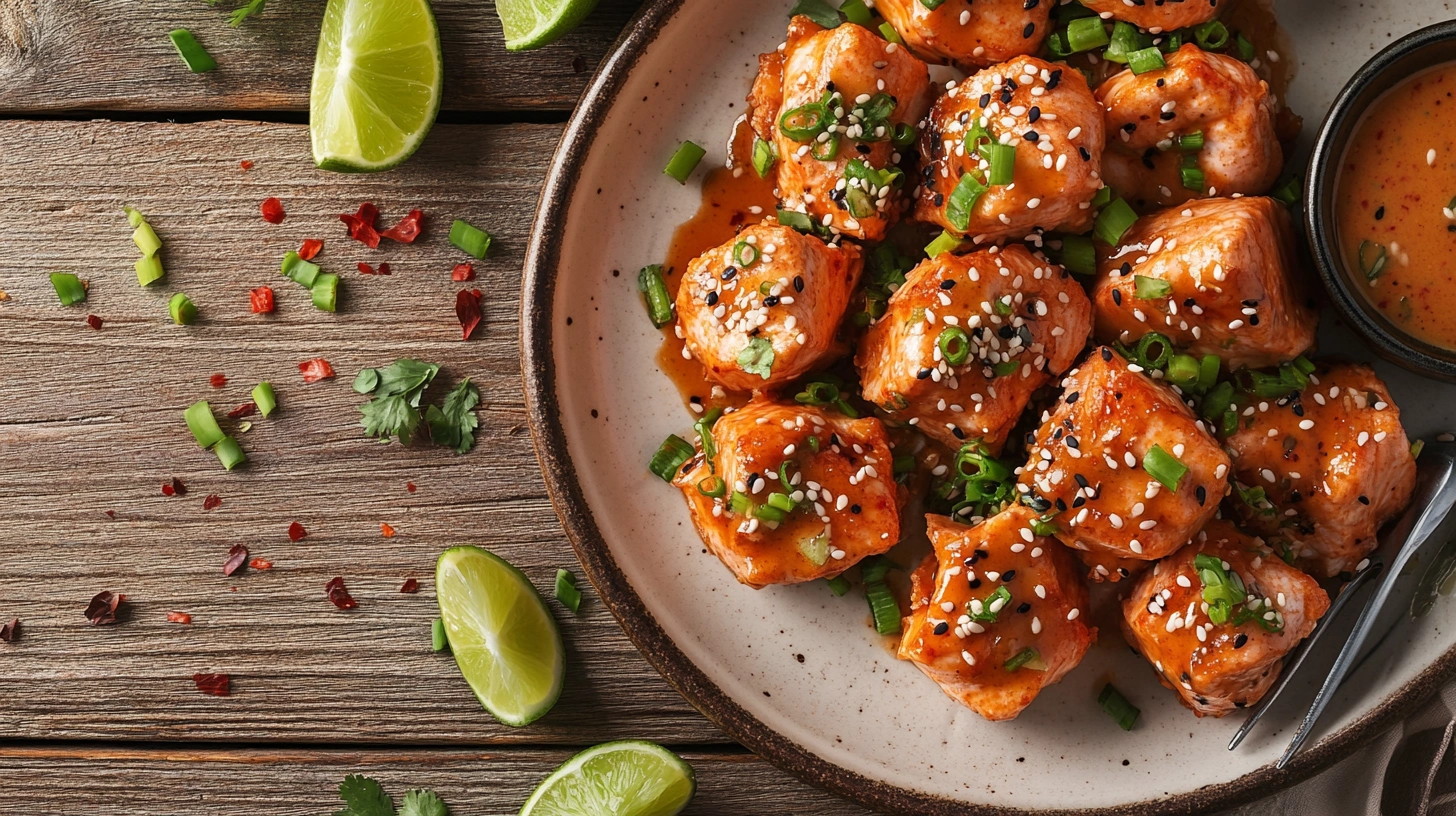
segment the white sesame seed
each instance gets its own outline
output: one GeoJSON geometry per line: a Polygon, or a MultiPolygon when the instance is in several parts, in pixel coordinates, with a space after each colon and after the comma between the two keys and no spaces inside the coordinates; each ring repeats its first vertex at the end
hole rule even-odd
{"type": "Polygon", "coordinates": [[[1080,611],[1079,609],[1074,607],[1068,612],[1067,617],[1067,621],[1072,621],[1078,618],[1080,611]]]}

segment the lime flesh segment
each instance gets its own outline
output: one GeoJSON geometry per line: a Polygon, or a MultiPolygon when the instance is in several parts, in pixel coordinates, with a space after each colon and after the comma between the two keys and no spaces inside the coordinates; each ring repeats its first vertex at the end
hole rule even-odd
{"type": "Polygon", "coordinates": [[[389,169],[403,162],[418,148],[434,123],[440,104],[443,85],[443,65],[437,27],[428,0],[329,0],[322,25],[310,95],[310,129],[315,163],[322,169],[346,172],[371,172],[389,169]]]}
{"type": "Polygon", "coordinates": [[[465,545],[445,551],[437,561],[436,582],[437,598],[448,641],[460,671],[484,707],[501,722],[513,726],[525,726],[547,713],[561,695],[566,657],[558,629],[543,600],[523,573],[489,551],[465,545]]]}
{"type": "Polygon", "coordinates": [[[692,768],[680,758],[658,745],[640,741],[621,741],[595,746],[575,756],[550,775],[533,793],[520,812],[520,816],[673,816],[685,808],[695,794],[695,777],[692,768]]]}
{"type": "Polygon", "coordinates": [[[522,51],[542,47],[560,38],[581,22],[596,6],[597,0],[497,0],[497,12],[503,24],[507,51],[522,51]]]}

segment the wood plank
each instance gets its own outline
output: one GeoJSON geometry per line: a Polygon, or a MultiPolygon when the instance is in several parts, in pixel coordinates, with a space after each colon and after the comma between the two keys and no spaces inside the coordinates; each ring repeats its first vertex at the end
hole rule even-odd
{"type": "Polygon", "coordinates": [[[6,359],[0,378],[0,619],[22,618],[23,638],[0,646],[0,718],[8,738],[421,743],[586,743],[634,735],[682,744],[725,740],[644,662],[591,592],[579,617],[556,606],[572,662],[565,695],[554,712],[527,730],[499,727],[479,708],[450,660],[429,649],[433,560],[447,546],[469,542],[493,548],[549,591],[556,568],[576,564],[545,495],[524,422],[517,348],[519,277],[531,216],[559,126],[441,126],[407,166],[379,177],[327,174],[312,168],[304,126],[226,121],[199,124],[3,121],[0,125],[0,222],[9,225],[0,259],[0,344],[6,359]],[[384,446],[363,437],[350,384],[356,371],[405,356],[439,362],[449,381],[471,376],[483,395],[479,446],[464,457],[440,448],[384,446]],[[186,405],[207,397],[223,412],[243,402],[261,379],[276,384],[281,411],[240,436],[251,462],[230,474],[191,440],[180,415],[186,405]],[[465,257],[445,240],[453,217],[462,217],[496,234],[496,254],[476,266],[486,301],[486,321],[474,340],[461,343],[449,270],[465,257]],[[276,270],[283,252],[310,236],[327,240],[319,264],[344,276],[339,314],[324,314],[276,270]],[[416,206],[427,212],[426,233],[417,244],[370,250],[347,239],[337,216],[364,200],[377,202],[387,223],[416,206]],[[162,238],[169,281],[149,289],[138,288],[131,267],[136,255],[120,206],[129,201],[146,213],[162,238]],[[130,613],[120,625],[93,628],[81,614],[91,596],[103,588],[128,594],[130,613]],[[45,273],[73,269],[91,282],[85,306],[60,307],[45,273]],[[220,569],[229,547],[241,543],[277,566],[224,579],[220,569]],[[165,301],[175,291],[186,291],[202,309],[195,327],[170,326],[165,301]],[[199,694],[189,679],[194,672],[228,672],[235,694],[225,700],[199,694]],[[277,289],[279,306],[274,316],[249,314],[247,290],[265,283],[277,289]],[[333,362],[337,380],[303,384],[295,364],[320,355],[333,362]],[[326,601],[323,584],[342,575],[360,607],[339,612],[326,601]],[[261,221],[258,203],[269,194],[282,197],[289,216],[279,227],[261,221]],[[361,276],[356,261],[392,263],[392,276],[361,276]],[[185,498],[163,497],[159,486],[176,476],[190,488],[185,498]],[[193,614],[190,627],[165,622],[169,609],[193,614]],[[285,531],[296,520],[310,533],[292,544],[285,531]],[[422,581],[416,596],[397,591],[410,575],[422,581]],[[225,389],[208,387],[214,371],[230,378],[225,389]],[[223,506],[204,512],[206,495],[219,494],[223,506]],[[87,313],[105,320],[100,332],[87,327],[87,313]],[[383,539],[381,522],[399,531],[383,539]]]}
{"type": "MultiPolygon", "coordinates": [[[[190,816],[316,816],[338,810],[337,786],[344,776],[356,772],[375,777],[397,801],[408,788],[431,788],[460,816],[513,815],[540,781],[569,756],[571,752],[511,749],[492,751],[325,751],[129,749],[108,746],[94,747],[41,746],[37,747],[0,747],[0,797],[12,811],[37,816],[72,816],[79,813],[105,813],[111,816],[153,816],[160,813],[184,813],[190,816]]],[[[731,813],[856,816],[869,812],[791,778],[754,756],[738,753],[684,753],[695,772],[699,791],[684,816],[731,813]]]]}
{"type": "MultiPolygon", "coordinates": [[[[324,2],[275,2],[237,29],[227,25],[227,14],[242,0],[224,0],[217,5],[169,0],[0,0],[0,111],[19,112],[93,110],[174,111],[307,111],[309,85],[324,2]],[[188,72],[166,36],[175,27],[189,27],[219,63],[218,71],[198,76],[188,72]]],[[[434,0],[447,74],[443,106],[446,111],[569,110],[640,0],[603,0],[580,27],[555,44],[533,52],[508,54],[492,0],[434,0]]]]}

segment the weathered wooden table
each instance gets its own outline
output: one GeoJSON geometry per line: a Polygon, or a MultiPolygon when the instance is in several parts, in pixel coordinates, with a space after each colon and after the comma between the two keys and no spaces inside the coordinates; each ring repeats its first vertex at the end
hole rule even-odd
{"type": "Polygon", "coordinates": [[[562,122],[637,3],[609,0],[564,42],[531,54],[506,55],[491,0],[436,0],[447,71],[444,111],[422,151],[399,171],[361,178],[317,172],[311,164],[305,111],[322,0],[276,0],[239,30],[226,27],[226,9],[191,0],[0,0],[0,291],[0,564],[0,619],[21,618],[22,636],[0,650],[0,812],[31,814],[326,814],[339,806],[334,789],[346,773],[374,774],[397,796],[407,787],[434,787],[460,816],[514,813],[537,782],[578,748],[614,738],[651,738],[681,751],[697,769],[701,789],[691,813],[838,814],[863,812],[790,778],[736,746],[673,691],[642,659],[589,591],[581,615],[559,614],[571,665],[561,703],[527,729],[500,727],[479,707],[448,657],[431,653],[432,568],[439,551],[457,542],[488,546],[517,564],[542,588],[575,560],[546,498],[524,420],[517,347],[520,268],[531,216],[562,122]],[[472,377],[483,393],[479,447],[467,456],[365,440],[349,384],[355,372],[405,355],[441,363],[448,378],[472,377]],[[240,436],[251,463],[228,474],[190,439],[180,411],[203,397],[224,411],[244,402],[258,380],[276,384],[282,411],[240,436]],[[461,343],[449,270],[464,257],[447,245],[445,224],[463,217],[497,236],[496,253],[477,267],[487,320],[474,340],[461,343]],[[345,277],[338,314],[318,312],[277,272],[280,255],[310,236],[327,241],[318,263],[345,277]],[[429,218],[420,243],[371,251],[347,239],[337,215],[371,200],[389,224],[415,206],[429,218]],[[164,240],[168,282],[145,290],[136,285],[124,202],[145,211],[164,240]],[[165,36],[175,26],[190,27],[221,64],[216,74],[188,74],[165,36]],[[92,627],[82,613],[102,588],[129,596],[119,624],[92,627]],[[59,306],[46,274],[70,269],[91,282],[84,306],[59,306]],[[176,291],[189,293],[203,315],[193,327],[170,326],[165,302],[176,291]],[[236,543],[275,566],[223,577],[223,558],[236,543]],[[206,697],[193,687],[194,672],[230,673],[232,697],[206,697]],[[314,356],[331,360],[339,378],[306,386],[295,366],[314,356]],[[268,283],[279,292],[277,314],[251,315],[247,291],[268,283]],[[341,575],[360,604],[350,612],[329,605],[323,584],[341,575]],[[277,227],[261,221],[258,204],[269,195],[283,199],[289,217],[277,227]],[[360,276],[354,264],[390,262],[392,276],[360,276]],[[177,477],[188,493],[164,497],[160,486],[177,477]],[[293,544],[286,529],[297,520],[309,533],[293,544]],[[408,576],[421,580],[418,595],[398,591],[408,576]],[[167,622],[168,610],[191,614],[191,625],[167,622]]]}

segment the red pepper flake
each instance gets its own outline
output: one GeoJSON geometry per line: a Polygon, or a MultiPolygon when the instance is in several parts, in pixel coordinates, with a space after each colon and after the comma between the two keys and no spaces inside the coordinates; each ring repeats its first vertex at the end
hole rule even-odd
{"type": "Polygon", "coordinates": [[[214,373],[209,380],[211,387],[216,388],[222,388],[226,386],[228,381],[227,377],[221,373],[214,373]]]}
{"type": "Polygon", "coordinates": [[[316,358],[297,364],[305,383],[314,383],[324,379],[331,379],[336,375],[328,361],[322,358],[316,358]]]}
{"type": "Polygon", "coordinates": [[[464,282],[473,280],[475,276],[472,263],[459,263],[453,269],[451,275],[451,280],[457,282],[464,282]]]}
{"type": "Polygon", "coordinates": [[[380,240],[380,235],[375,226],[379,210],[370,202],[364,202],[359,208],[356,214],[343,214],[339,216],[340,220],[347,225],[350,237],[368,246],[372,249],[378,247],[380,240]]]}
{"type": "Polygon", "coordinates": [[[366,275],[391,275],[390,265],[386,262],[380,264],[377,270],[367,263],[359,262],[357,266],[360,273],[366,275]]]}
{"type": "Polygon", "coordinates": [[[109,518],[114,519],[116,516],[116,511],[112,510],[106,510],[105,513],[109,518]]]}
{"type": "Polygon", "coordinates": [[[86,618],[94,625],[106,625],[115,623],[117,619],[117,614],[120,604],[126,600],[126,595],[119,593],[114,593],[108,590],[103,590],[95,595],[89,603],[85,611],[86,618]]]}
{"type": "Polygon", "coordinates": [[[378,269],[378,274],[387,276],[391,274],[390,264],[386,262],[380,262],[378,269]]]}
{"type": "Polygon", "coordinates": [[[406,482],[406,488],[408,492],[413,493],[417,491],[417,486],[412,482],[406,482]]]}
{"type": "Polygon", "coordinates": [[[221,498],[215,494],[210,494],[205,499],[203,503],[203,509],[209,511],[216,508],[222,504],[221,498]]]}
{"type": "Polygon", "coordinates": [[[462,329],[463,339],[468,340],[482,320],[482,292],[478,289],[460,290],[457,295],[456,313],[462,329]]]}
{"type": "Polygon", "coordinates": [[[239,544],[231,547],[225,560],[223,571],[225,576],[231,576],[240,569],[247,563],[249,552],[245,545],[239,544]]]}
{"type": "Polygon", "coordinates": [[[253,558],[249,564],[252,569],[265,571],[273,568],[272,562],[262,558],[253,558]]]}
{"type": "Polygon", "coordinates": [[[421,231],[421,221],[423,217],[422,210],[414,209],[395,226],[381,233],[382,237],[403,243],[413,243],[421,231]]]}
{"type": "Polygon", "coordinates": [[[270,224],[279,224],[283,222],[285,218],[285,212],[281,201],[275,197],[269,197],[262,202],[260,208],[263,219],[270,224]]]}
{"type": "Polygon", "coordinates": [[[386,523],[381,523],[381,533],[383,537],[388,538],[394,537],[396,533],[395,529],[390,525],[386,523]]]}
{"type": "Polygon", "coordinates": [[[11,621],[0,627],[0,641],[7,642],[14,642],[20,637],[20,622],[18,618],[13,618],[11,621]]]}
{"type": "Polygon", "coordinates": [[[166,621],[186,625],[192,624],[192,618],[190,614],[176,611],[170,611],[166,613],[166,621]]]}
{"type": "Polygon", "coordinates": [[[306,529],[299,523],[295,521],[291,523],[288,529],[288,536],[292,542],[297,542],[303,540],[307,535],[306,529]]]}
{"type": "Polygon", "coordinates": [[[230,695],[230,676],[222,673],[212,673],[208,674],[198,673],[191,676],[197,689],[206,694],[214,696],[225,697],[230,695]]]}
{"type": "Polygon", "coordinates": [[[246,171],[253,169],[255,165],[253,161],[249,160],[241,160],[240,165],[241,169],[246,171]]]}
{"type": "Polygon", "coordinates": [[[322,240],[314,239],[307,239],[302,242],[298,254],[302,260],[311,260],[316,257],[323,247],[324,243],[322,240]]]}
{"type": "Polygon", "coordinates": [[[325,584],[329,600],[338,608],[342,610],[357,608],[357,601],[349,593],[344,585],[342,577],[335,577],[325,584]]]}
{"type": "Polygon", "coordinates": [[[172,478],[170,481],[163,484],[161,490],[162,494],[169,497],[174,496],[185,496],[187,491],[186,485],[176,478],[172,478]]]}
{"type": "Polygon", "coordinates": [[[230,411],[227,416],[234,419],[249,416],[256,412],[258,406],[253,402],[248,402],[230,411]]]}
{"type": "Polygon", "coordinates": [[[94,315],[88,315],[86,319],[87,324],[94,330],[100,330],[103,325],[103,321],[100,317],[93,314],[94,315]]]}
{"type": "Polygon", "coordinates": [[[250,291],[250,306],[253,314],[272,313],[275,309],[275,302],[274,291],[269,286],[261,286],[250,291]]]}
{"type": "Polygon", "coordinates": [[[407,578],[400,587],[400,593],[411,594],[418,592],[419,587],[419,581],[415,578],[407,578]]]}

